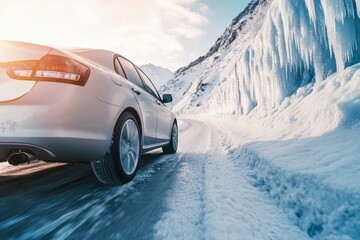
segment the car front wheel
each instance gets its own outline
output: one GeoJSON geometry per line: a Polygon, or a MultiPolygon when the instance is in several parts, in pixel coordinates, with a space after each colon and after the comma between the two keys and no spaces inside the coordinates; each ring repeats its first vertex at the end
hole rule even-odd
{"type": "Polygon", "coordinates": [[[163,147],[163,152],[167,154],[171,154],[176,153],[178,146],[178,126],[176,121],[174,121],[172,129],[170,141],[168,145],[163,147]]]}
{"type": "Polygon", "coordinates": [[[122,114],[114,131],[113,142],[108,152],[103,160],[95,161],[91,161],[92,168],[99,181],[106,184],[115,184],[126,183],[132,180],[136,173],[140,157],[140,133],[138,123],[133,114],[127,112],[122,114]]]}

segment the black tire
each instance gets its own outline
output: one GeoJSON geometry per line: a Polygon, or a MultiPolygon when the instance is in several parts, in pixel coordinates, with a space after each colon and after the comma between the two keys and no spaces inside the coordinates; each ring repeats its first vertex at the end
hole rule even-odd
{"type": "Polygon", "coordinates": [[[113,142],[104,159],[96,161],[92,161],[91,163],[93,171],[99,181],[105,184],[111,184],[115,185],[129,182],[135,177],[140,159],[141,139],[139,124],[133,114],[125,111],[120,117],[114,131],[113,142]],[[134,141],[131,140],[131,134],[135,134],[133,135],[134,141]],[[136,133],[138,137],[136,140],[136,133]]]}
{"type": "Polygon", "coordinates": [[[172,154],[176,153],[178,146],[178,126],[176,121],[174,121],[172,129],[171,136],[169,144],[165,146],[162,148],[164,153],[167,154],[172,154]]]}

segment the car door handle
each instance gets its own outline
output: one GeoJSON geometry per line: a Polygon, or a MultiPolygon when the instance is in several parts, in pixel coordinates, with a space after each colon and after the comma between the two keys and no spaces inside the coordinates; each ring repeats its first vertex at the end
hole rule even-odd
{"type": "Polygon", "coordinates": [[[137,94],[138,95],[142,94],[141,93],[141,92],[133,88],[131,88],[133,92],[137,94]]]}

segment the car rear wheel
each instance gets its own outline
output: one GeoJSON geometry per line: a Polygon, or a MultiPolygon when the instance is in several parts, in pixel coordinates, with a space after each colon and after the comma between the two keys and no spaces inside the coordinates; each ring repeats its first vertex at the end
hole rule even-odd
{"type": "Polygon", "coordinates": [[[116,127],[114,132],[113,143],[104,159],[99,161],[92,161],[91,164],[94,172],[99,181],[106,184],[115,184],[126,183],[132,180],[136,173],[140,157],[140,133],[138,123],[133,114],[127,112],[122,114],[116,127]]]}
{"type": "Polygon", "coordinates": [[[178,146],[178,128],[176,120],[173,124],[172,130],[171,137],[170,141],[168,145],[163,147],[163,152],[167,154],[171,154],[176,153],[178,146]]]}

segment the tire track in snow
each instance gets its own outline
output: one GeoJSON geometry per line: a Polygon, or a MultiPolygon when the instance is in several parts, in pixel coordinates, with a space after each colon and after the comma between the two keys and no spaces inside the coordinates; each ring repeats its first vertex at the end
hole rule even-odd
{"type": "Polygon", "coordinates": [[[206,152],[211,144],[211,134],[208,128],[203,123],[184,120],[184,125],[188,126],[184,129],[180,136],[180,158],[175,167],[174,174],[175,181],[174,188],[170,189],[167,194],[167,209],[160,220],[155,226],[156,233],[155,238],[160,239],[181,239],[185,237],[188,239],[204,239],[204,230],[203,226],[204,216],[204,184],[206,152]]]}
{"type": "Polygon", "coordinates": [[[162,239],[290,239],[308,239],[307,235],[291,222],[283,212],[279,209],[257,189],[249,183],[246,177],[246,169],[242,169],[235,163],[235,159],[229,158],[227,149],[232,149],[225,142],[219,131],[215,126],[192,120],[187,122],[192,127],[182,135],[189,134],[187,138],[187,153],[183,153],[179,161],[175,179],[174,188],[169,191],[166,196],[167,209],[155,226],[156,234],[155,238],[162,239]]]}

